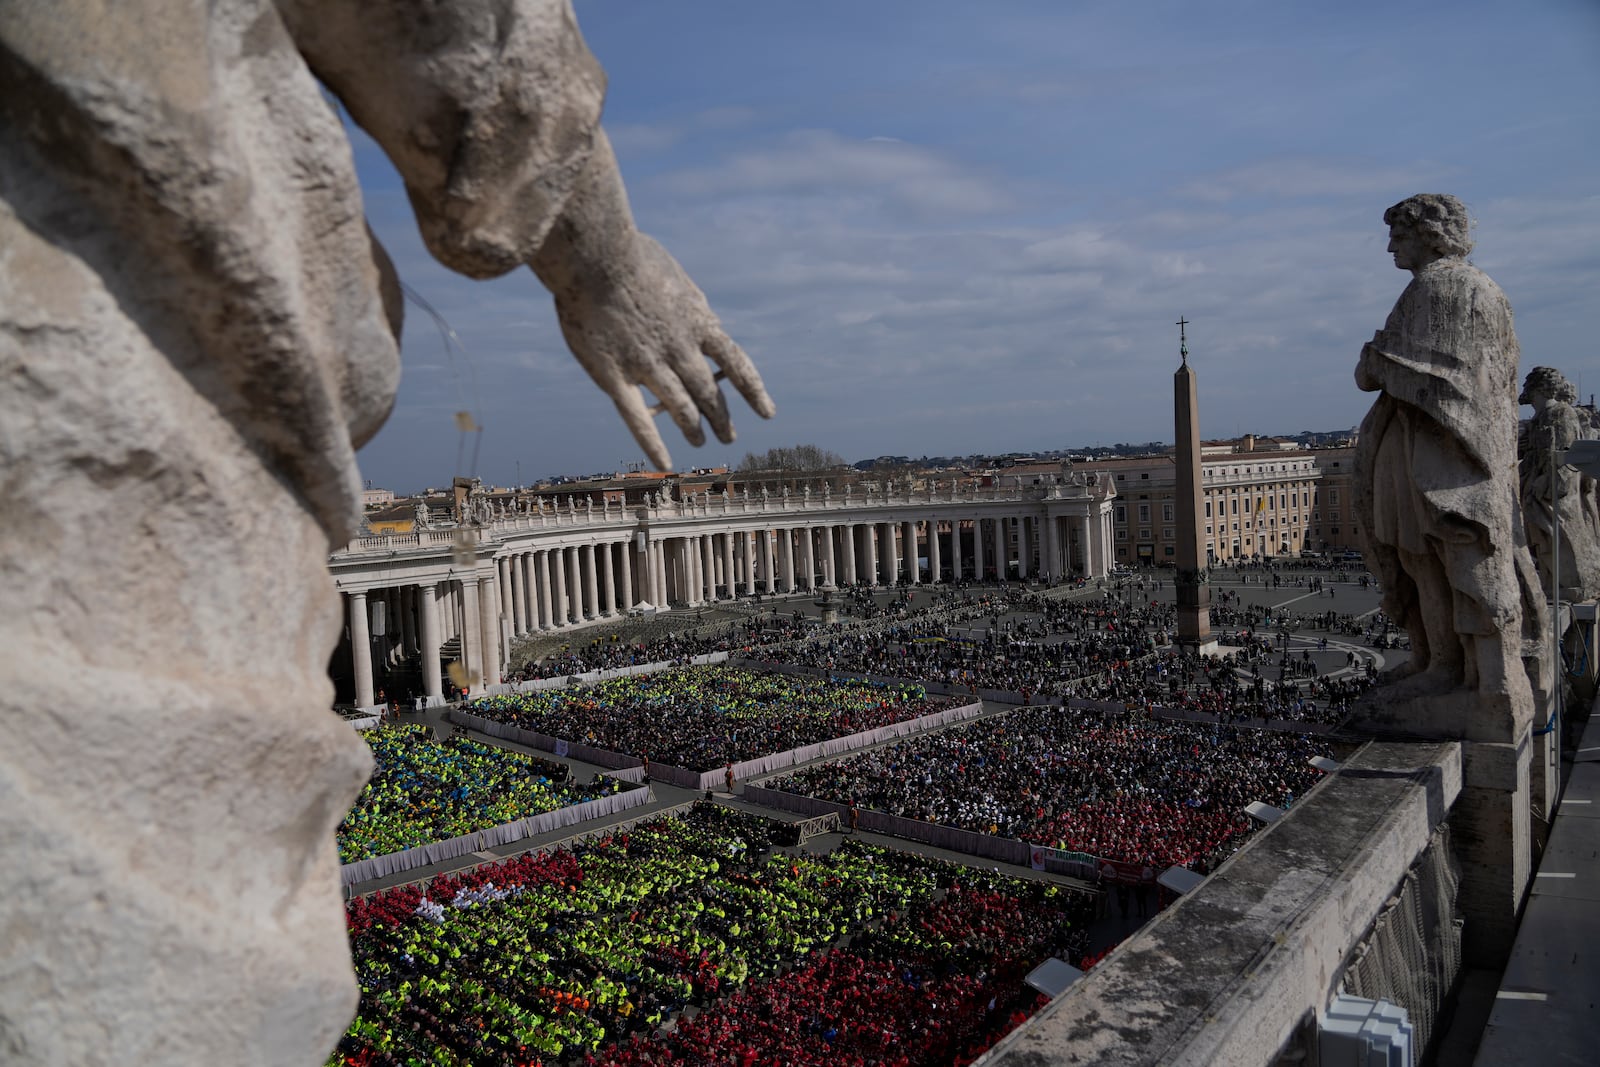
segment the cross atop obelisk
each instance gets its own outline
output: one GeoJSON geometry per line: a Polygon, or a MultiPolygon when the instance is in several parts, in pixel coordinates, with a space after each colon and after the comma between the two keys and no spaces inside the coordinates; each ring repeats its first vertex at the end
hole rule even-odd
{"type": "Polygon", "coordinates": [[[1185,366],[1187,362],[1186,332],[1185,328],[1187,324],[1187,320],[1181,315],[1180,318],[1175,324],[1180,326],[1180,353],[1182,362],[1185,366]]]}

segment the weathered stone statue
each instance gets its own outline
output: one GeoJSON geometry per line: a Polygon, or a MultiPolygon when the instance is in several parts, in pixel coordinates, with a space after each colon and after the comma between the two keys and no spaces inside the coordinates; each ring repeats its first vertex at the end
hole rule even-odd
{"type": "Polygon", "coordinates": [[[1410,674],[1393,695],[1473,693],[1475,712],[1461,717],[1463,735],[1486,732],[1485,740],[1509,740],[1530,715],[1531,699],[1522,662],[1524,624],[1538,628],[1537,593],[1528,588],[1531,569],[1522,530],[1515,471],[1517,346],[1510,305],[1495,283],[1464,259],[1471,246],[1466,208],[1454,197],[1424,193],[1386,211],[1395,265],[1415,275],[1381,328],[1362,350],[1356,373],[1358,388],[1381,393],[1361,427],[1357,458],[1356,506],[1371,565],[1384,585],[1384,609],[1408,630],[1412,644],[1410,674]]]}
{"type": "Polygon", "coordinates": [[[571,348],[659,468],[671,463],[639,390],[647,386],[694,444],[702,421],[731,441],[729,412],[706,356],[763,416],[773,409],[757,374],[672,258],[634,227],[600,116],[605,76],[583,43],[567,0],[209,0],[137,2],[0,3],[0,378],[0,509],[5,611],[0,613],[0,930],[0,1060],[9,1065],[128,1063],[268,1065],[321,1063],[357,1003],[345,940],[333,831],[371,769],[365,745],[333,715],[326,666],[345,619],[325,561],[357,529],[362,493],[353,450],[376,433],[395,399],[400,298],[392,267],[367,230],[349,144],[323,86],[383,148],[401,174],[429,250],[451,269],[479,278],[529,266],[551,293],[571,348]]]}
{"type": "Polygon", "coordinates": [[[429,509],[424,499],[419,499],[414,511],[414,524],[418,530],[427,529],[429,524],[429,509]]]}
{"type": "Polygon", "coordinates": [[[1572,467],[1552,463],[1552,448],[1563,451],[1585,435],[1585,422],[1574,405],[1578,393],[1571,383],[1556,368],[1534,367],[1527,376],[1519,403],[1531,405],[1535,411],[1521,446],[1521,497],[1528,538],[1547,598],[1553,594],[1555,518],[1559,509],[1561,599],[1583,602],[1600,594],[1600,507],[1595,480],[1572,467]]]}

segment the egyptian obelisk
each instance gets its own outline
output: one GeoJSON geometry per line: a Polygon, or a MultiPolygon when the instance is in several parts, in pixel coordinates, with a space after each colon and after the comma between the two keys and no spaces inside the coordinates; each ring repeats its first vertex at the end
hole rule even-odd
{"type": "Polygon", "coordinates": [[[1177,644],[1186,653],[1215,654],[1217,646],[1210,633],[1209,617],[1211,596],[1201,521],[1202,510],[1201,457],[1196,378],[1187,361],[1186,320],[1179,317],[1181,366],[1175,374],[1174,386],[1178,538],[1176,579],[1177,611],[1177,644]]]}

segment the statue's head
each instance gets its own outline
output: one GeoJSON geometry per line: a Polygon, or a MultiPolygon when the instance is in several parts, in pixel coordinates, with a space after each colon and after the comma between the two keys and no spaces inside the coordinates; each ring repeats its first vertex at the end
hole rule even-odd
{"type": "Polygon", "coordinates": [[[1441,258],[1463,258],[1471,251],[1470,218],[1465,205],[1452,195],[1428,193],[1415,195],[1392,206],[1383,214],[1384,221],[1390,228],[1389,251],[1394,254],[1397,268],[1416,271],[1441,258]]]}
{"type": "Polygon", "coordinates": [[[1558,402],[1573,403],[1577,400],[1577,391],[1573,384],[1556,368],[1540,366],[1532,369],[1526,377],[1522,393],[1518,399],[1518,403],[1537,406],[1540,399],[1558,402]]]}

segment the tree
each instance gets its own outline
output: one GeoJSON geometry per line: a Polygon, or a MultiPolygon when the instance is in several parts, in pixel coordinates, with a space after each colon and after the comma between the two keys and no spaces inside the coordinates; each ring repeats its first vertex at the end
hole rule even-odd
{"type": "Polygon", "coordinates": [[[800,472],[824,471],[846,467],[846,461],[838,454],[812,444],[803,444],[794,446],[774,448],[762,453],[747,453],[736,469],[741,473],[765,471],[800,472]]]}

